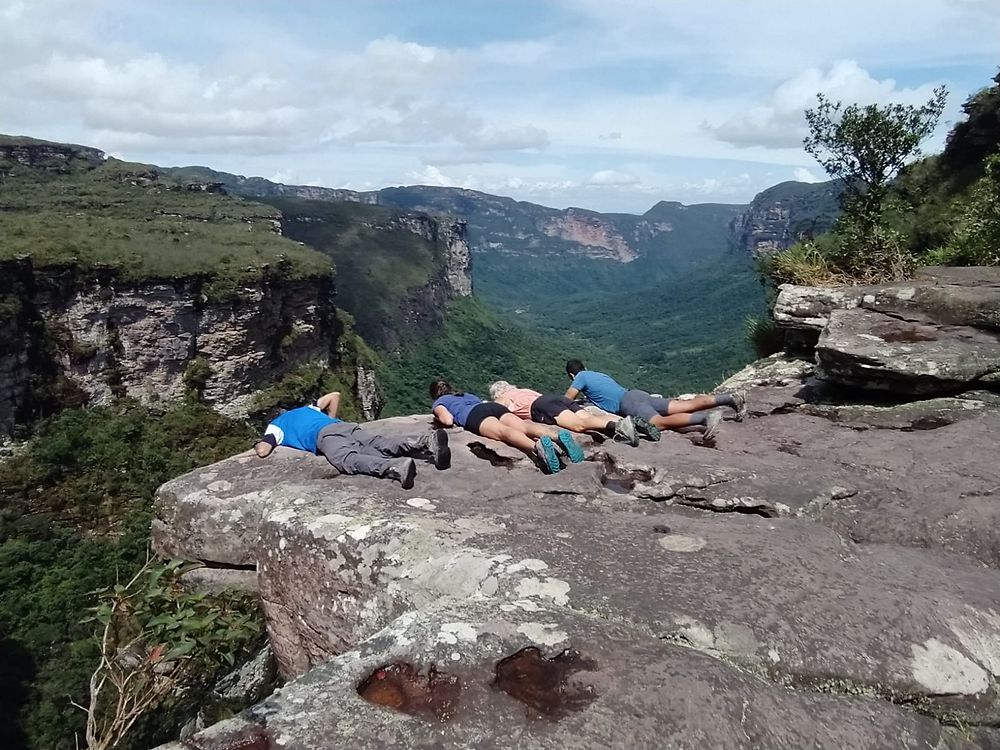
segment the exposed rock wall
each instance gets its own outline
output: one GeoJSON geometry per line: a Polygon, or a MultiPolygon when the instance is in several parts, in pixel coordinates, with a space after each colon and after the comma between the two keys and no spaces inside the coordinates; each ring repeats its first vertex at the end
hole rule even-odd
{"type": "Polygon", "coordinates": [[[188,389],[185,374],[196,374],[188,368],[208,365],[201,375],[204,399],[226,413],[238,413],[254,391],[300,364],[328,360],[335,341],[331,276],[291,280],[272,275],[224,300],[211,299],[204,295],[202,278],[162,282],[124,283],[111,272],[83,272],[72,267],[36,269],[28,259],[3,264],[0,270],[3,298],[19,306],[17,313],[0,321],[0,347],[5,354],[0,370],[0,433],[8,433],[16,422],[31,416],[33,399],[38,400],[38,378],[59,379],[72,386],[87,403],[102,404],[122,395],[147,403],[178,398],[188,389]]]}
{"type": "Polygon", "coordinates": [[[838,202],[842,189],[836,181],[816,184],[789,182],[779,184],[758,194],[744,212],[733,220],[730,226],[731,245],[737,252],[746,252],[752,257],[757,258],[785,250],[801,240],[815,236],[829,230],[833,225],[840,212],[838,202]]]}

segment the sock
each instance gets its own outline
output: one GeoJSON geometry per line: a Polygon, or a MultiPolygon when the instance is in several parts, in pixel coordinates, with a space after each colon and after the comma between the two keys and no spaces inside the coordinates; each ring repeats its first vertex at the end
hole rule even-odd
{"type": "Polygon", "coordinates": [[[735,407],[735,401],[731,393],[723,392],[714,395],[716,405],[735,407]]]}
{"type": "Polygon", "coordinates": [[[691,425],[702,425],[706,424],[708,410],[704,410],[689,414],[691,425]]]}
{"type": "Polygon", "coordinates": [[[616,421],[609,421],[603,430],[603,433],[612,438],[616,433],[616,421]]]}

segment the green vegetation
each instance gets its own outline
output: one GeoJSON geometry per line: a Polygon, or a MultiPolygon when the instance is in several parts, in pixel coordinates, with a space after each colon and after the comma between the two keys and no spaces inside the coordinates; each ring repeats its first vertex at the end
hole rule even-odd
{"type": "Polygon", "coordinates": [[[113,268],[120,277],[130,280],[202,277],[209,295],[223,296],[270,273],[289,279],[329,274],[329,259],[275,233],[276,210],[221,194],[190,188],[182,182],[162,177],[153,167],[110,159],[102,163],[72,157],[64,171],[29,167],[2,155],[13,139],[0,135],[0,233],[4,238],[0,260],[30,255],[37,266],[69,265],[86,269],[113,268]]]}
{"type": "Polygon", "coordinates": [[[260,648],[264,630],[257,597],[246,592],[230,591],[210,595],[203,591],[194,593],[184,586],[182,575],[203,566],[176,560],[165,564],[149,560],[127,583],[119,583],[100,589],[92,620],[97,625],[100,643],[100,659],[91,679],[87,712],[86,739],[88,750],[105,750],[122,746],[123,738],[134,736],[136,724],[156,711],[186,703],[194,705],[195,696],[210,689],[213,681],[238,662],[251,657],[255,648],[260,648]]]}
{"type": "MultiPolygon", "coordinates": [[[[411,298],[418,292],[427,294],[426,287],[443,265],[443,255],[436,243],[415,233],[408,225],[421,220],[416,217],[405,217],[393,209],[370,205],[290,198],[264,198],[283,214],[282,227],[286,236],[325,253],[332,259],[337,270],[337,303],[354,317],[359,335],[376,346],[391,347],[407,336],[400,335],[401,311],[416,302],[411,298]]],[[[438,310],[428,310],[431,315],[440,315],[438,310]]]]}
{"type": "Polygon", "coordinates": [[[991,86],[972,95],[963,106],[967,118],[953,126],[943,152],[903,166],[935,124],[944,98],[942,89],[923,107],[840,107],[821,99],[821,106],[807,114],[812,132],[806,143],[832,175],[844,177],[849,188],[845,212],[834,231],[765,260],[762,268],[776,281],[809,284],[866,283],[905,278],[920,264],[1000,265],[1000,103],[1000,73],[991,86]]]}
{"type": "Polygon", "coordinates": [[[567,358],[582,358],[590,368],[607,372],[628,386],[672,394],[710,389],[753,357],[739,326],[731,322],[751,314],[764,315],[763,291],[752,273],[744,271],[720,279],[715,271],[689,275],[681,281],[611,300],[611,295],[596,301],[587,295],[552,297],[536,312],[524,312],[516,317],[498,316],[475,299],[461,298],[451,304],[441,332],[413,343],[396,355],[384,355],[381,373],[387,396],[386,416],[428,410],[427,386],[435,377],[444,377],[460,387],[485,397],[487,384],[499,378],[541,391],[564,391],[568,384],[564,369],[567,358]]]}
{"type": "MultiPolygon", "coordinates": [[[[92,624],[81,623],[87,608],[95,605],[93,591],[130,579],[146,562],[152,493],[162,482],[194,467],[213,462],[247,447],[254,432],[245,425],[235,423],[195,403],[178,403],[161,412],[124,402],[108,409],[67,410],[43,424],[25,451],[0,463],[0,639],[4,652],[2,680],[6,700],[0,701],[0,746],[37,750],[74,750],[76,737],[83,738],[85,713],[70,705],[70,699],[86,706],[89,676],[98,665],[99,651],[92,624]]],[[[142,750],[168,738],[155,720],[136,728],[137,735],[120,747],[142,750]]]]}

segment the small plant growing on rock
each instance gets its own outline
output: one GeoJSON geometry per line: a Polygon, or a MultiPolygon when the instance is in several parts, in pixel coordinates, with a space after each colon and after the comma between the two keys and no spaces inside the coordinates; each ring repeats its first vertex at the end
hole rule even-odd
{"type": "Polygon", "coordinates": [[[236,592],[213,595],[187,590],[180,580],[184,574],[202,565],[175,560],[165,564],[151,560],[128,582],[101,590],[91,618],[99,626],[100,661],[90,680],[88,707],[77,706],[87,712],[86,740],[89,750],[101,750],[116,747],[137,721],[148,712],[190,691],[205,687],[221,670],[248,654],[263,631],[256,605],[248,595],[236,592]]]}

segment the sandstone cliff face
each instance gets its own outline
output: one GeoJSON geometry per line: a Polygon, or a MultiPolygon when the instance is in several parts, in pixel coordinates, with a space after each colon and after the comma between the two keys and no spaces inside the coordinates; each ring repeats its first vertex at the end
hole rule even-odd
{"type": "Polygon", "coordinates": [[[785,182],[759,193],[744,212],[730,224],[731,246],[738,251],[747,253],[756,258],[785,250],[797,242],[830,230],[839,215],[839,197],[842,190],[840,183],[832,182],[814,184],[791,182],[785,182]]]}
{"type": "Polygon", "coordinates": [[[66,174],[81,163],[90,166],[97,166],[106,159],[104,152],[95,148],[70,144],[55,143],[29,138],[7,139],[0,143],[0,172],[4,171],[4,163],[60,174],[66,174]]]}
{"type": "Polygon", "coordinates": [[[589,258],[614,260],[625,264],[636,259],[638,255],[611,223],[594,214],[574,211],[570,209],[563,215],[551,218],[542,224],[541,229],[547,236],[559,238],[583,246],[582,254],[589,258]]]}
{"type": "Polygon", "coordinates": [[[83,403],[104,404],[121,395],[147,403],[181,397],[189,385],[184,380],[196,359],[208,365],[202,396],[222,412],[240,414],[254,391],[302,363],[328,360],[335,340],[332,298],[333,282],[330,276],[291,281],[274,274],[224,300],[212,300],[203,294],[203,279],[185,279],[168,282],[122,283],[112,272],[82,272],[75,268],[36,269],[29,259],[4,264],[0,270],[0,295],[18,308],[0,328],[0,346],[5,354],[0,370],[0,434],[9,432],[15,423],[29,419],[41,409],[38,378],[58,380],[72,389],[83,403]]]}

